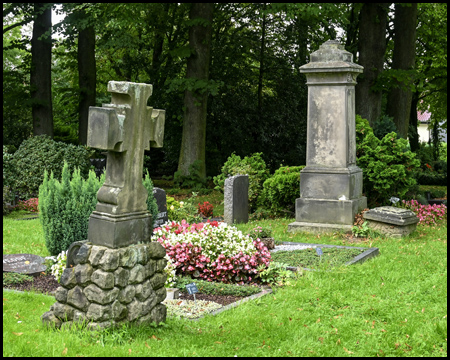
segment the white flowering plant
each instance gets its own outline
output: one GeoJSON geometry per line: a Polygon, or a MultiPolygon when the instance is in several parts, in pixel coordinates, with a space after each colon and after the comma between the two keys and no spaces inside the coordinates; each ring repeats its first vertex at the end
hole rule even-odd
{"type": "Polygon", "coordinates": [[[167,264],[163,272],[167,275],[167,279],[165,283],[165,287],[167,288],[171,288],[175,286],[176,280],[176,267],[169,256],[166,254],[165,258],[168,260],[167,264]]]}
{"type": "Polygon", "coordinates": [[[215,221],[211,222],[190,224],[182,219],[181,223],[172,221],[165,224],[161,227],[155,229],[152,239],[158,241],[165,247],[167,254],[174,264],[179,274],[190,275],[211,281],[234,282],[242,283],[252,281],[258,274],[257,268],[263,265],[268,266],[271,260],[270,253],[264,244],[258,239],[254,239],[244,234],[235,227],[215,221]]]}
{"type": "Polygon", "coordinates": [[[52,258],[55,262],[51,267],[51,273],[59,283],[63,272],[66,267],[67,257],[67,251],[62,251],[61,253],[57,255],[56,260],[53,256],[52,258]]]}

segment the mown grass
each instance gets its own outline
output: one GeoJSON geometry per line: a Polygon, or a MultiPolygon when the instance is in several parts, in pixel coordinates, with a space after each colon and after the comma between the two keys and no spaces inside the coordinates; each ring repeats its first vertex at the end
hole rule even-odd
{"type": "MultiPolygon", "coordinates": [[[[280,288],[273,293],[214,316],[208,316],[195,322],[189,320],[168,318],[163,327],[129,327],[101,332],[92,332],[76,330],[45,330],[39,318],[55,301],[53,297],[31,293],[18,293],[3,291],[3,356],[236,356],[447,356],[447,222],[442,220],[438,226],[430,227],[420,226],[415,233],[403,239],[377,238],[355,246],[371,246],[380,248],[380,255],[361,264],[338,268],[331,271],[305,272],[290,287],[280,288]]],[[[4,253],[28,252],[43,256],[47,254],[38,220],[14,221],[3,217],[4,253]]],[[[340,234],[327,235],[293,234],[287,232],[288,219],[252,221],[238,226],[243,231],[259,226],[271,227],[275,238],[285,241],[342,245],[348,245],[340,234]]]]}

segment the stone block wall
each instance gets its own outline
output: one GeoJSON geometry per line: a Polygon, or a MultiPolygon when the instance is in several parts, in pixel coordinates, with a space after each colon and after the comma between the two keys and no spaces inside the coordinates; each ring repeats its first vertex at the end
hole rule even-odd
{"type": "Polygon", "coordinates": [[[166,298],[166,290],[164,286],[166,275],[163,271],[166,265],[167,261],[164,257],[166,253],[162,245],[157,242],[134,245],[117,249],[93,245],[88,242],[80,247],[73,261],[74,265],[64,270],[61,278],[60,285],[55,294],[56,302],[51,306],[50,310],[42,315],[41,319],[45,325],[58,328],[70,326],[75,323],[84,324],[89,328],[103,328],[120,325],[127,322],[141,324],[154,322],[159,323],[166,320],[166,306],[160,303],[166,298]]]}

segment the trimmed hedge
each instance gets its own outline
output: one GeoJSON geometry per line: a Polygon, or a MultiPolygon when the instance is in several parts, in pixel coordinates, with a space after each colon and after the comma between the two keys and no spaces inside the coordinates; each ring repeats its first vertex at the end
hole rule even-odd
{"type": "Polygon", "coordinates": [[[19,193],[19,198],[26,199],[36,196],[44,179],[44,172],[53,173],[54,179],[61,179],[62,172],[64,161],[68,164],[69,171],[72,172],[75,168],[79,168],[81,177],[85,179],[89,176],[90,163],[89,159],[91,151],[87,147],[81,146],[76,146],[55,141],[46,135],[42,135],[32,137],[22,142],[19,148],[13,155],[10,164],[11,172],[5,176],[10,179],[12,189],[19,193]]]}
{"type": "Polygon", "coordinates": [[[275,171],[274,175],[266,180],[263,185],[262,201],[265,206],[271,210],[276,212],[281,210],[294,208],[296,199],[299,197],[300,191],[300,171],[306,166],[283,166],[275,171]]]}

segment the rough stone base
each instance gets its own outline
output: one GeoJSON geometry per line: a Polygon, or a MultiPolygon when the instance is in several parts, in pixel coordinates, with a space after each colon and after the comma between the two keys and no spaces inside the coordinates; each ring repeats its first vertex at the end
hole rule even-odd
{"type": "Polygon", "coordinates": [[[167,277],[163,271],[166,265],[167,261],[164,257],[166,253],[162,245],[157,242],[152,242],[147,244],[134,245],[118,249],[113,249],[88,243],[83,244],[73,258],[74,266],[65,269],[61,277],[60,286],[55,293],[56,302],[51,306],[49,311],[40,317],[45,326],[60,328],[70,327],[75,324],[93,329],[119,326],[126,322],[131,322],[139,325],[154,322],[159,323],[166,320],[166,306],[160,303],[166,298],[166,290],[164,286],[167,277]]]}
{"type": "Polygon", "coordinates": [[[399,238],[404,237],[410,234],[415,231],[417,224],[399,225],[395,225],[387,223],[371,220],[366,219],[367,224],[370,228],[383,234],[389,237],[399,238]]]}
{"type": "Polygon", "coordinates": [[[413,211],[406,209],[389,206],[382,206],[370,210],[364,213],[363,217],[367,222],[369,227],[387,236],[394,237],[403,237],[408,235],[415,230],[419,219],[413,211]]]}
{"type": "Polygon", "coordinates": [[[288,225],[288,232],[298,232],[321,233],[331,233],[339,231],[348,232],[352,232],[352,225],[332,224],[319,223],[297,222],[293,222],[288,225]]]}
{"type": "Polygon", "coordinates": [[[275,248],[275,245],[274,238],[261,238],[260,240],[262,241],[269,251],[275,248]]]}

